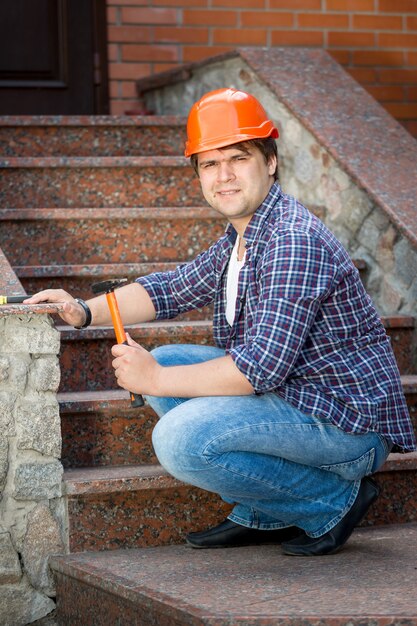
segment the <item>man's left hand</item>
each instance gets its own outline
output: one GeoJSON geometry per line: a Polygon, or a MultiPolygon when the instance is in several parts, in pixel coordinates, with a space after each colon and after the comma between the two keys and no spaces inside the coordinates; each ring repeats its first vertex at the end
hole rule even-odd
{"type": "Polygon", "coordinates": [[[131,338],[130,335],[126,334],[128,345],[124,344],[118,344],[113,346],[111,351],[113,356],[116,357],[112,362],[117,382],[119,386],[134,393],[156,395],[156,383],[161,367],[149,352],[131,338]]]}

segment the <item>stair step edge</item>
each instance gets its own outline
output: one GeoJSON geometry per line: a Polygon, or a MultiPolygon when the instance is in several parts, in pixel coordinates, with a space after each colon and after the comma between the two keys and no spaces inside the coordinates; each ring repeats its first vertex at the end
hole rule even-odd
{"type": "MultiPolygon", "coordinates": [[[[103,411],[113,408],[130,408],[130,396],[124,389],[112,389],[108,390],[92,390],[86,391],[60,392],[56,395],[60,408],[61,414],[72,413],[77,409],[81,412],[86,412],[103,411]]],[[[400,377],[403,386],[404,394],[410,394],[417,393],[417,375],[404,375],[400,377]]]]}
{"type": "Polygon", "coordinates": [[[183,486],[181,482],[171,476],[159,465],[121,466],[108,466],[68,469],[64,471],[63,482],[63,493],[68,496],[93,495],[133,491],[168,489],[183,486]]]}
{"type": "MultiPolygon", "coordinates": [[[[165,331],[167,332],[187,330],[190,331],[198,331],[209,332],[212,328],[212,320],[186,320],[182,321],[168,320],[162,321],[157,321],[131,325],[126,325],[126,329],[130,329],[132,336],[149,336],[157,332],[165,331]]],[[[61,325],[57,325],[56,329],[60,331],[65,341],[84,341],[90,339],[114,338],[114,330],[112,327],[98,326],[86,328],[81,332],[68,326],[61,325]]]]}
{"type": "Polygon", "coordinates": [[[197,206],[139,207],[67,207],[36,208],[18,207],[0,208],[0,220],[7,221],[26,221],[49,220],[60,221],[86,219],[92,220],[115,219],[147,219],[152,220],[163,219],[211,219],[216,218],[220,220],[224,219],[219,213],[207,206],[201,205],[197,206]]]}
{"type": "Polygon", "coordinates": [[[14,169],[19,168],[23,169],[60,168],[106,168],[155,167],[176,167],[181,168],[185,167],[189,168],[191,167],[187,159],[182,156],[164,156],[86,156],[80,157],[76,156],[58,157],[18,157],[0,158],[0,168],[7,169],[14,169]]]}
{"type": "Polygon", "coordinates": [[[130,393],[123,389],[111,389],[113,390],[90,391],[58,392],[57,397],[61,416],[69,413],[102,412],[116,408],[119,410],[130,410],[130,393]]]}
{"type": "Polygon", "coordinates": [[[390,453],[386,461],[383,465],[376,473],[381,473],[395,471],[404,471],[417,470],[417,451],[412,452],[402,453],[390,453]]]}
{"type": "MultiPolygon", "coordinates": [[[[60,265],[56,264],[46,265],[13,265],[12,268],[18,277],[58,277],[62,276],[69,277],[85,277],[106,275],[112,273],[116,275],[129,274],[135,273],[139,275],[162,271],[170,271],[175,269],[183,262],[179,261],[174,262],[162,261],[160,262],[155,261],[151,262],[127,263],[78,264],[68,264],[60,265]]],[[[354,260],[355,265],[358,267],[358,263],[354,260]]]]}
{"type": "MultiPolygon", "coordinates": [[[[123,466],[107,466],[69,469],[64,471],[63,488],[64,494],[68,496],[108,494],[117,492],[177,488],[183,486],[182,482],[172,477],[159,465],[123,466]]],[[[378,474],[395,471],[404,471],[417,470],[417,452],[410,452],[405,454],[397,453],[391,453],[383,466],[378,470],[378,474]]]]}
{"type": "MultiPolygon", "coordinates": [[[[205,320],[186,320],[182,321],[172,320],[162,320],[126,326],[133,331],[144,334],[151,334],[158,331],[173,329],[178,330],[188,329],[197,331],[202,330],[209,331],[212,327],[212,320],[209,319],[205,320]]],[[[55,326],[62,333],[64,340],[80,340],[104,338],[113,336],[114,332],[111,327],[99,326],[91,327],[84,329],[82,333],[72,328],[62,325],[55,326]]],[[[401,317],[397,316],[392,318],[386,317],[382,318],[384,325],[388,328],[414,328],[415,323],[415,319],[410,316],[401,317]]]]}
{"type": "Polygon", "coordinates": [[[142,275],[155,272],[174,270],[181,262],[161,262],[121,263],[85,264],[49,265],[37,265],[11,266],[18,277],[35,277],[39,278],[46,277],[81,277],[98,276],[112,274],[119,276],[126,274],[136,273],[138,275],[142,275]]]}
{"type": "Polygon", "coordinates": [[[86,115],[56,115],[52,116],[36,115],[25,115],[19,116],[7,115],[5,116],[0,116],[0,127],[52,127],[56,126],[79,127],[109,127],[166,126],[176,126],[185,127],[187,118],[183,116],[169,115],[137,115],[133,116],[99,115],[90,116],[86,115]]]}
{"type": "Polygon", "coordinates": [[[416,393],[417,393],[417,374],[409,374],[407,375],[403,375],[401,376],[401,380],[404,392],[409,394],[416,393]]]}

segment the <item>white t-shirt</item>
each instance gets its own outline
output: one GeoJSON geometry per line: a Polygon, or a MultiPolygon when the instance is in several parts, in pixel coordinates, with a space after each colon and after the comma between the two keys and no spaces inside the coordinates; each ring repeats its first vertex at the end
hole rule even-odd
{"type": "Polygon", "coordinates": [[[226,294],[226,318],[230,326],[232,326],[234,321],[238,286],[239,273],[245,262],[246,250],[241,261],[238,260],[238,253],[240,238],[238,235],[233,249],[231,255],[228,267],[226,294]]]}

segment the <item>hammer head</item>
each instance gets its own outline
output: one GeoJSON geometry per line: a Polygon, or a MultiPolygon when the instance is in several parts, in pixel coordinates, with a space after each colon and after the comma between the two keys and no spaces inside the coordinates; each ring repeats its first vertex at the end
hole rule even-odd
{"type": "Polygon", "coordinates": [[[110,293],[127,282],[127,277],[122,279],[113,279],[99,282],[92,285],[92,290],[94,294],[110,293]]]}

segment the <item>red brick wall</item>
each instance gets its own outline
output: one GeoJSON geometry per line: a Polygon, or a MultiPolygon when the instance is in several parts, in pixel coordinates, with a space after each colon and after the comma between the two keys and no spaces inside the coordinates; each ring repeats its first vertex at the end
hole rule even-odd
{"type": "Polygon", "coordinates": [[[120,114],[136,106],[135,79],[170,68],[185,62],[197,61],[209,56],[231,50],[237,46],[303,46],[324,48],[366,89],[417,138],[417,0],[151,0],[145,2],[138,0],[107,0],[108,12],[109,61],[111,113],[120,114]]]}

